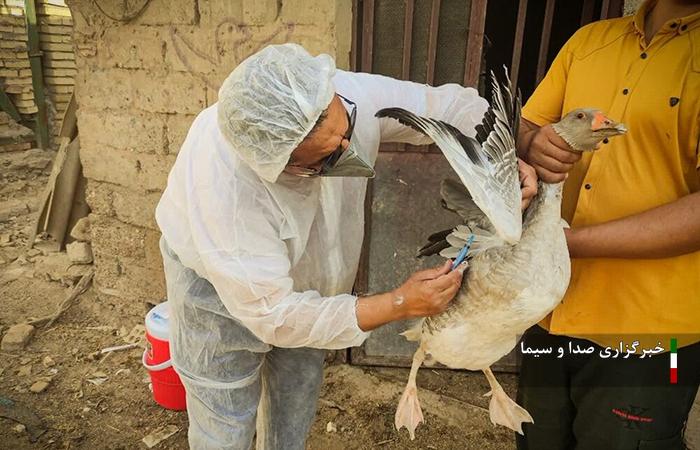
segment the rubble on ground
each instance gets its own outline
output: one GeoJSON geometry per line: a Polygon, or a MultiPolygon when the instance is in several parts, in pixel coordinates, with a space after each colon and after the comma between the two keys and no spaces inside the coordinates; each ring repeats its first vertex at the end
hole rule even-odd
{"type": "Polygon", "coordinates": [[[18,324],[10,327],[4,335],[0,344],[0,348],[4,351],[8,351],[9,352],[21,350],[26,346],[34,333],[35,329],[32,325],[24,324],[18,324]]]}

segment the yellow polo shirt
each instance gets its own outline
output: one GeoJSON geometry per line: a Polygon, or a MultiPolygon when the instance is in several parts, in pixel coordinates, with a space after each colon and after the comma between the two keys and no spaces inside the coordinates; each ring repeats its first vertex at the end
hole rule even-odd
{"type": "MultiPolygon", "coordinates": [[[[544,79],[523,109],[523,117],[540,126],[558,121],[568,111],[581,107],[593,107],[624,123],[630,131],[624,136],[613,138],[598,151],[586,153],[571,171],[564,187],[562,215],[573,228],[610,221],[643,212],[700,190],[700,124],[700,13],[667,22],[647,46],[643,36],[645,15],[654,2],[647,1],[634,16],[596,22],[582,28],[564,45],[544,79]]],[[[679,347],[700,341],[700,251],[678,257],[659,259],[573,259],[570,285],[562,303],[540,324],[555,334],[586,338],[603,345],[618,346],[620,339],[627,343],[636,339],[652,348],[658,339],[667,351],[670,337],[677,337],[679,347]]]]}

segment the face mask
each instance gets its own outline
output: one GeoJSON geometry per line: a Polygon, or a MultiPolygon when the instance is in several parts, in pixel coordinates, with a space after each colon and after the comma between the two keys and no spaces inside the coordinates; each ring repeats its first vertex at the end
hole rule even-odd
{"type": "Polygon", "coordinates": [[[375,176],[375,172],[371,165],[358,155],[351,143],[349,148],[338,155],[334,153],[327,158],[320,169],[314,169],[297,166],[287,166],[285,171],[291,174],[302,177],[363,177],[372,178],[375,176]]]}
{"type": "Polygon", "coordinates": [[[331,161],[330,158],[325,161],[320,171],[319,176],[336,177],[365,177],[372,178],[376,175],[372,166],[362,158],[359,155],[355,150],[355,146],[351,143],[347,150],[342,152],[335,162],[331,161]]]}
{"type": "Polygon", "coordinates": [[[324,160],[320,169],[314,169],[290,165],[285,170],[289,173],[303,177],[327,176],[328,177],[365,177],[372,178],[375,176],[375,172],[371,165],[360,157],[355,148],[351,140],[351,136],[354,129],[356,114],[356,107],[355,103],[338,94],[339,97],[351,106],[351,113],[347,115],[350,126],[344,139],[350,140],[350,145],[346,151],[339,147],[324,160]]]}

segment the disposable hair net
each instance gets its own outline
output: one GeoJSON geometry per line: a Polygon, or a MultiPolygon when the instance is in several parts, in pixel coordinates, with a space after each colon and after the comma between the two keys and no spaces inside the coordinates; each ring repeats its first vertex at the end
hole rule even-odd
{"type": "Polygon", "coordinates": [[[270,45],[243,61],[227,78],[219,91],[218,122],[221,132],[241,158],[264,180],[274,183],[286,165],[292,152],[311,130],[323,111],[327,108],[333,97],[335,90],[331,80],[335,72],[335,65],[332,58],[325,54],[313,57],[301,46],[294,44],[270,45]]]}

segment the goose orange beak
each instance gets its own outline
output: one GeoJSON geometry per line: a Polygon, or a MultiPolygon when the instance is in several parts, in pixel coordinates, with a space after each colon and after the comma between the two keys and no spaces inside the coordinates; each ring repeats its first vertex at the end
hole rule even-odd
{"type": "Polygon", "coordinates": [[[615,130],[621,133],[623,133],[627,131],[625,126],[622,124],[610,119],[601,112],[597,112],[594,116],[591,125],[591,131],[610,130],[615,130]]]}

